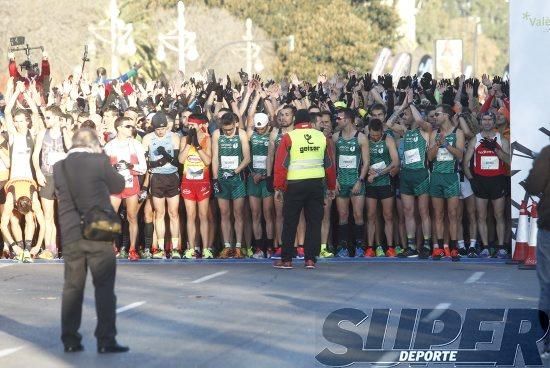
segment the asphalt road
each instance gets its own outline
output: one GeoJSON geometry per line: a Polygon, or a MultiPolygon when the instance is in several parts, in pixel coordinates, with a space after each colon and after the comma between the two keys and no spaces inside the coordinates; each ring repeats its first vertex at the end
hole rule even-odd
{"type": "MultiPolygon", "coordinates": [[[[59,337],[60,310],[63,275],[63,263],[14,264],[9,261],[0,261],[0,367],[310,367],[321,367],[314,357],[330,344],[322,337],[323,322],[330,313],[341,308],[354,308],[366,311],[376,308],[449,308],[464,313],[467,308],[536,308],[538,299],[538,285],[535,271],[520,271],[497,260],[464,260],[460,262],[382,259],[319,261],[317,270],[304,270],[301,262],[296,262],[293,270],[274,270],[268,261],[238,260],[118,262],[116,292],[118,299],[118,341],[131,347],[129,354],[99,356],[94,349],[95,307],[90,274],[87,281],[81,331],[86,352],[64,355],[59,337]]],[[[365,367],[370,365],[362,363],[354,366],[365,367]]],[[[439,363],[438,367],[453,366],[439,363]]]]}

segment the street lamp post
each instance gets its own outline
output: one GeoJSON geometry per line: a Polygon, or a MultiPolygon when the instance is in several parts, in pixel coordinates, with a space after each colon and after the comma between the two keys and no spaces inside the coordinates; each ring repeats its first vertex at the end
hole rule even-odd
{"type": "Polygon", "coordinates": [[[244,38],[246,42],[246,71],[250,76],[252,73],[252,50],[253,46],[252,39],[253,41],[252,30],[252,20],[249,18],[247,18],[245,23],[246,31],[244,38]]]}
{"type": "Polygon", "coordinates": [[[482,30],[480,20],[481,22],[480,17],[476,17],[474,18],[475,26],[474,30],[473,47],[473,75],[475,78],[477,71],[478,48],[478,37],[482,32],[482,30]]]}
{"type": "Polygon", "coordinates": [[[157,59],[160,61],[164,61],[166,57],[165,47],[178,53],[178,67],[181,72],[185,73],[186,69],[186,59],[193,61],[197,59],[199,55],[195,45],[196,34],[185,30],[185,7],[183,2],[179,0],[177,7],[178,16],[175,30],[173,30],[167,34],[159,34],[159,45],[157,51],[157,59]],[[168,42],[170,40],[177,41],[177,46],[174,46],[168,42]]]}
{"type": "Polygon", "coordinates": [[[119,67],[117,51],[118,42],[117,38],[118,34],[117,20],[118,21],[119,10],[117,5],[116,0],[112,0],[110,3],[109,14],[110,12],[110,21],[111,43],[111,75],[114,76],[118,74],[119,67]]]}
{"type": "MultiPolygon", "coordinates": [[[[111,74],[113,77],[119,74],[119,56],[126,55],[131,56],[135,54],[136,48],[132,35],[133,27],[131,23],[127,24],[121,19],[119,17],[120,12],[116,0],[110,0],[108,15],[109,19],[105,19],[101,21],[96,25],[90,24],[88,30],[100,41],[110,45],[111,49],[111,74]],[[101,35],[107,31],[111,34],[109,38],[101,35]]],[[[90,42],[94,50],[95,48],[95,42],[90,42]]]]}

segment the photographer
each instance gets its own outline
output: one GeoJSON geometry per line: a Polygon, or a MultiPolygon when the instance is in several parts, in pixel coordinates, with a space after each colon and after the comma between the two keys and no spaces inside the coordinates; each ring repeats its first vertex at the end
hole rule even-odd
{"type": "Polygon", "coordinates": [[[109,194],[120,193],[124,188],[125,179],[112,167],[108,157],[102,151],[96,132],[89,129],[79,129],[73,137],[72,147],[66,159],[54,164],[54,179],[56,192],[59,203],[59,221],[65,268],[65,279],[62,303],[62,340],[67,353],[83,351],[81,343],[82,336],[78,332],[81,321],[83,296],[88,265],[91,271],[95,288],[97,316],[98,321],[95,333],[99,353],[112,353],[129,351],[128,347],[120,346],[116,341],[116,297],[114,293],[116,262],[112,246],[109,241],[96,241],[85,239],[82,233],[80,215],[89,213],[92,208],[96,207],[112,210],[109,194]],[[68,173],[79,173],[76,175],[68,175],[68,173]]]}

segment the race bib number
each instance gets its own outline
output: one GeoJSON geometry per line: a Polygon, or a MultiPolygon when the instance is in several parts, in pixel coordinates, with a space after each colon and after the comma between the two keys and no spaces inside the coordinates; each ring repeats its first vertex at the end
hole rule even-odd
{"type": "Polygon", "coordinates": [[[421,160],[420,154],[418,148],[413,148],[415,149],[408,150],[404,152],[405,164],[411,164],[422,161],[421,160]]]}
{"type": "Polygon", "coordinates": [[[221,156],[221,169],[230,170],[234,170],[238,168],[239,164],[239,157],[237,156],[221,156]]]}
{"type": "Polygon", "coordinates": [[[56,163],[62,160],[66,157],[66,154],[64,152],[50,151],[48,154],[48,163],[46,163],[50,166],[52,166],[56,163]]]}
{"type": "Polygon", "coordinates": [[[204,177],[204,170],[202,169],[197,169],[189,168],[186,173],[186,179],[191,180],[202,180],[204,177]]]}
{"type": "Polygon", "coordinates": [[[384,161],[380,161],[382,162],[379,162],[370,166],[370,170],[371,169],[376,172],[380,172],[381,171],[387,167],[385,162],[384,161]]]}
{"type": "Polygon", "coordinates": [[[499,158],[495,156],[485,156],[481,157],[481,169],[484,170],[498,170],[499,168],[499,158]]]}
{"type": "Polygon", "coordinates": [[[129,170],[123,170],[119,173],[124,177],[125,183],[125,188],[133,188],[133,181],[134,177],[133,176],[129,170]]]}
{"type": "Polygon", "coordinates": [[[445,148],[439,148],[438,150],[437,157],[437,161],[452,161],[454,158],[452,154],[445,148]]]}
{"type": "Polygon", "coordinates": [[[339,168],[346,169],[353,169],[357,168],[357,157],[355,156],[341,155],[339,157],[339,168]]]}
{"type": "Polygon", "coordinates": [[[253,155],[253,169],[261,169],[265,170],[267,167],[267,156],[259,155],[253,155]]]}

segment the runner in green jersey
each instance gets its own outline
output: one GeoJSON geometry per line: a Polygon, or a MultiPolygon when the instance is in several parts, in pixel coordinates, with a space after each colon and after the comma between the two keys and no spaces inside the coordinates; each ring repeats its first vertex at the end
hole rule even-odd
{"type": "Polygon", "coordinates": [[[220,258],[243,258],[244,254],[241,249],[244,225],[243,219],[246,190],[244,179],[244,171],[250,162],[250,152],[248,138],[245,132],[237,127],[239,119],[236,114],[229,112],[222,116],[220,123],[221,128],[215,131],[212,137],[212,163],[213,187],[220,209],[222,234],[224,241],[224,248],[220,254],[220,258]],[[236,244],[234,251],[231,245],[231,215],[230,211],[231,205],[231,200],[233,204],[234,228],[236,244]]]}
{"type": "Polygon", "coordinates": [[[265,257],[265,252],[273,246],[273,193],[269,191],[266,184],[267,172],[267,161],[269,141],[269,133],[268,116],[262,112],[254,114],[252,123],[249,127],[247,133],[250,142],[251,160],[249,167],[250,174],[247,181],[247,188],[252,219],[253,241],[252,245],[254,250],[253,258],[259,259],[265,257]],[[262,215],[265,221],[267,238],[263,243],[262,219],[262,215]]]}
{"type": "MultiPolygon", "coordinates": [[[[328,249],[328,245],[330,226],[330,222],[333,199],[326,195],[326,186],[325,188],[325,203],[323,220],[321,228],[321,247],[319,257],[322,258],[331,258],[335,255],[328,249]]],[[[331,138],[333,133],[332,120],[332,115],[330,111],[321,111],[317,118],[316,128],[322,132],[327,138],[331,138]]],[[[329,139],[328,143],[333,145],[331,151],[334,152],[335,150],[333,141],[329,139]]],[[[336,162],[333,157],[333,162],[336,162]]]]}
{"type": "Polygon", "coordinates": [[[367,210],[367,231],[368,235],[366,256],[371,257],[375,255],[373,249],[377,216],[378,201],[381,201],[384,221],[384,227],[388,248],[385,255],[389,257],[394,257],[397,255],[394,247],[393,234],[393,212],[395,191],[391,184],[390,173],[393,169],[399,166],[399,159],[394,139],[383,132],[383,123],[377,119],[372,119],[369,123],[369,135],[370,167],[368,172],[366,196],[367,210]]]}
{"type": "Polygon", "coordinates": [[[457,219],[457,213],[459,204],[460,184],[458,169],[458,163],[462,159],[464,151],[464,134],[458,127],[454,127],[450,119],[453,112],[449,105],[439,105],[435,111],[437,131],[432,132],[430,138],[430,147],[428,151],[428,158],[433,164],[432,175],[430,181],[430,193],[434,210],[435,230],[437,238],[437,250],[435,243],[432,258],[439,259],[445,254],[443,250],[444,242],[444,214],[445,200],[447,200],[447,214],[449,222],[450,249],[451,257],[455,262],[460,259],[457,247],[458,226],[457,219]]]}
{"type": "Polygon", "coordinates": [[[364,227],[364,220],[363,216],[365,192],[364,183],[369,167],[369,150],[368,141],[364,133],[358,132],[353,124],[354,115],[351,109],[343,109],[338,112],[337,121],[340,131],[332,136],[336,147],[337,177],[337,194],[336,203],[339,215],[338,238],[338,257],[349,257],[349,232],[348,228],[349,206],[351,200],[355,225],[354,229],[355,257],[362,257],[364,253],[363,243],[364,227]]]}
{"type": "Polygon", "coordinates": [[[423,245],[417,254],[422,258],[428,258],[431,252],[431,224],[429,206],[429,171],[427,167],[426,151],[432,129],[431,125],[424,120],[414,105],[412,105],[413,97],[412,90],[408,89],[404,104],[397,109],[387,122],[388,127],[402,136],[403,152],[403,158],[401,162],[400,181],[400,194],[404,212],[407,237],[407,249],[402,256],[414,256],[416,245],[415,237],[417,228],[415,210],[415,202],[418,197],[418,211],[422,224],[422,231],[424,239],[423,245]],[[401,125],[394,124],[398,117],[401,119],[401,125]]]}

